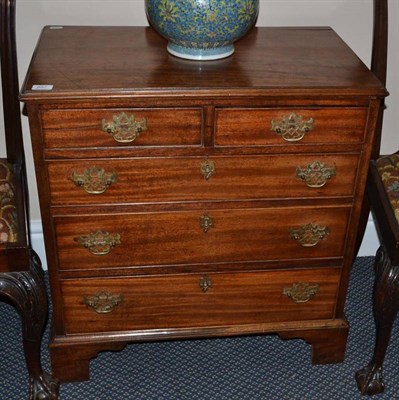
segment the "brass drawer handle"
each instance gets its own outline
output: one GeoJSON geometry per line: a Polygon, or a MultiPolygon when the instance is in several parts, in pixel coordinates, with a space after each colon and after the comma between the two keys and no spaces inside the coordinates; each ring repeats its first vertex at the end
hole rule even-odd
{"type": "Polygon", "coordinates": [[[205,276],[200,278],[199,285],[202,290],[204,293],[208,291],[212,286],[212,281],[209,277],[205,276]]]}
{"type": "Polygon", "coordinates": [[[76,172],[72,172],[70,178],[74,182],[76,186],[81,187],[85,191],[90,194],[94,194],[96,195],[104,193],[109,187],[113,183],[117,183],[117,174],[114,172],[107,172],[103,169],[94,166],[87,169],[82,173],[76,172]]]}
{"type": "Polygon", "coordinates": [[[128,116],[124,111],[121,114],[113,116],[112,121],[106,121],[104,118],[102,121],[102,130],[107,133],[111,135],[117,142],[122,143],[128,143],[132,142],[138,138],[143,131],[147,130],[147,121],[145,117],[140,120],[136,120],[134,114],[128,116]]]}
{"type": "Polygon", "coordinates": [[[207,233],[214,225],[213,219],[210,216],[206,215],[202,215],[200,218],[200,226],[204,233],[207,233]]]}
{"type": "Polygon", "coordinates": [[[317,245],[320,241],[325,239],[329,235],[330,231],[328,227],[318,225],[313,223],[308,224],[304,225],[297,228],[290,228],[290,237],[295,240],[299,242],[301,246],[306,247],[312,247],[317,245]]]}
{"type": "Polygon", "coordinates": [[[201,173],[203,176],[205,180],[209,180],[214,174],[216,170],[215,163],[212,161],[207,159],[201,163],[201,168],[200,166],[201,173]]]}
{"type": "Polygon", "coordinates": [[[299,116],[294,113],[290,113],[292,114],[283,117],[281,121],[271,120],[271,131],[276,133],[282,137],[285,141],[290,142],[294,142],[302,140],[305,135],[309,132],[313,130],[314,126],[314,119],[310,118],[308,121],[304,121],[302,116],[299,116]]]}
{"type": "Polygon", "coordinates": [[[82,235],[73,239],[81,246],[88,249],[93,255],[97,255],[101,256],[109,254],[113,247],[121,243],[119,234],[114,234],[104,231],[98,230],[87,235],[82,235]]]}
{"type": "Polygon", "coordinates": [[[305,303],[307,302],[319,292],[319,284],[311,284],[303,282],[296,282],[291,287],[287,287],[283,289],[283,294],[290,298],[294,302],[298,304],[305,303]]]}
{"type": "Polygon", "coordinates": [[[83,299],[84,304],[90,309],[94,311],[99,314],[104,314],[111,313],[123,300],[123,294],[112,294],[106,291],[103,291],[96,293],[92,296],[84,296],[83,299]]]}
{"type": "Polygon", "coordinates": [[[336,176],[336,166],[330,167],[317,160],[303,168],[301,167],[297,167],[296,172],[296,177],[304,181],[307,186],[311,188],[320,188],[324,186],[332,177],[336,176]]]}

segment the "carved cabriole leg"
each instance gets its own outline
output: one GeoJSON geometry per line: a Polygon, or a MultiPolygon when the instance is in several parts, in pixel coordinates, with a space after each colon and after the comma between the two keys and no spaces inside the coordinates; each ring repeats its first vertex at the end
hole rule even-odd
{"type": "Polygon", "coordinates": [[[378,250],[376,254],[375,267],[376,276],[375,281],[373,298],[374,304],[374,315],[376,326],[376,338],[373,357],[369,364],[356,373],[356,379],[358,387],[361,393],[365,395],[373,395],[384,391],[383,372],[383,363],[388,345],[394,320],[397,314],[399,306],[399,266],[392,265],[385,248],[383,244],[378,250]]]}
{"type": "Polygon", "coordinates": [[[40,351],[41,341],[47,316],[47,300],[43,278],[43,274],[38,256],[32,251],[29,271],[4,273],[0,274],[0,298],[15,307],[21,317],[22,325],[23,345],[29,377],[29,400],[54,400],[58,398],[58,382],[45,372],[42,369],[40,361],[40,351]]]}

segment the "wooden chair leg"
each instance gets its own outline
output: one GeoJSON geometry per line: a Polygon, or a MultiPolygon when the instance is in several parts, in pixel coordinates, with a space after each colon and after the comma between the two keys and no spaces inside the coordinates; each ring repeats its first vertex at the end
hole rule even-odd
{"type": "Polygon", "coordinates": [[[42,272],[39,258],[32,250],[31,255],[30,271],[4,273],[0,274],[0,298],[15,307],[21,317],[22,325],[23,345],[29,377],[29,400],[54,400],[58,398],[58,392],[59,384],[52,376],[42,370],[40,359],[40,353],[41,341],[47,317],[48,304],[42,272]]]}
{"type": "Polygon", "coordinates": [[[378,250],[376,255],[375,266],[376,274],[373,297],[374,305],[374,314],[376,326],[376,338],[373,356],[368,365],[361,369],[356,374],[356,381],[361,394],[368,395],[372,395],[383,392],[385,387],[383,379],[383,364],[391,333],[393,324],[397,314],[399,306],[399,266],[392,265],[384,246],[382,245],[378,250]]]}

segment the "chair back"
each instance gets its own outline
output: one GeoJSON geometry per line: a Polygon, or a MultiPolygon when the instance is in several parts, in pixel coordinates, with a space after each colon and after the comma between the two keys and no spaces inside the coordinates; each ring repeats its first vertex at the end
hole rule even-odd
{"type": "MultiPolygon", "coordinates": [[[[388,7],[387,0],[374,0],[373,39],[372,49],[371,70],[381,82],[386,87],[387,65],[388,32],[388,7]]],[[[379,157],[381,143],[381,139],[383,120],[383,111],[385,107],[383,103],[380,111],[377,126],[375,139],[372,156],[372,160],[379,157]]]]}
{"type": "Polygon", "coordinates": [[[12,164],[21,164],[23,161],[23,145],[20,108],[19,95],[19,88],[16,47],[15,18],[15,0],[1,0],[0,21],[1,48],[0,51],[3,101],[4,119],[4,123],[6,142],[7,159],[12,164]]]}
{"type": "Polygon", "coordinates": [[[17,250],[19,248],[26,248],[30,242],[28,220],[29,222],[29,205],[23,139],[21,120],[21,114],[19,96],[19,87],[16,44],[16,28],[15,30],[16,19],[15,14],[16,0],[0,0],[0,57],[4,119],[4,125],[6,148],[6,159],[15,177],[14,189],[15,193],[15,201],[17,221],[17,243],[12,243],[12,247],[17,250]]]}

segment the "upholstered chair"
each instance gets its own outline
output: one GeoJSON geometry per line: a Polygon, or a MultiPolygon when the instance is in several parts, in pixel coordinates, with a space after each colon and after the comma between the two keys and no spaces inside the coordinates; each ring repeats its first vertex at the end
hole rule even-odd
{"type": "MultiPolygon", "coordinates": [[[[41,341],[47,317],[47,300],[43,273],[40,260],[36,253],[32,250],[30,239],[28,197],[20,111],[15,34],[15,0],[1,0],[0,18],[1,46],[0,52],[4,117],[4,127],[6,143],[6,157],[0,159],[0,300],[10,304],[15,307],[21,318],[22,324],[22,340],[29,377],[29,392],[28,399],[33,400],[42,400],[57,399],[58,383],[47,373],[42,370],[40,359],[40,353],[41,341]]],[[[1,326],[0,329],[7,329],[7,326],[1,326]]]]}
{"type": "MultiPolygon", "coordinates": [[[[391,333],[393,324],[399,308],[399,153],[389,155],[379,156],[380,136],[377,136],[374,151],[374,157],[370,164],[367,185],[367,199],[372,210],[381,242],[375,258],[375,280],[373,298],[374,315],[376,326],[376,336],[374,352],[368,365],[356,372],[356,380],[361,394],[372,395],[383,392],[385,386],[383,378],[383,364],[391,333]]],[[[374,21],[374,38],[372,68],[377,77],[385,84],[386,80],[388,17],[387,0],[375,0],[374,21]]],[[[383,107],[380,111],[380,133],[382,128],[383,107]]]]}

